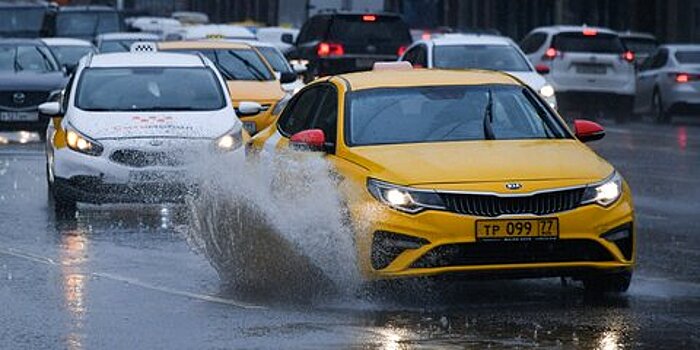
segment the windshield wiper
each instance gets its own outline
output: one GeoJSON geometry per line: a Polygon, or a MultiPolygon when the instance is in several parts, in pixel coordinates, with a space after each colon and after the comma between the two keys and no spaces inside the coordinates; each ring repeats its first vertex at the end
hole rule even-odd
{"type": "Polygon", "coordinates": [[[487,93],[487,104],[484,112],[483,125],[484,132],[484,136],[486,140],[494,140],[495,136],[492,128],[493,118],[493,100],[492,91],[490,88],[487,93]]]}
{"type": "Polygon", "coordinates": [[[253,75],[256,79],[260,81],[264,81],[265,79],[265,75],[256,67],[249,61],[233,51],[234,50],[228,50],[228,53],[236,58],[242,62],[243,62],[246,67],[253,75]]]}
{"type": "Polygon", "coordinates": [[[217,62],[215,65],[219,70],[226,80],[237,80],[236,76],[221,64],[217,62]]]}

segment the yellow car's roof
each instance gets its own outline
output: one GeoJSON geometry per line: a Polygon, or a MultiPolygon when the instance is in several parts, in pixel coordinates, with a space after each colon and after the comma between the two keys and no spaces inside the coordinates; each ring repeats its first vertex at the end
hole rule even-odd
{"type": "Polygon", "coordinates": [[[516,85],[523,85],[519,80],[505,73],[483,70],[448,70],[426,69],[412,69],[410,70],[393,70],[371,71],[339,75],[338,77],[350,84],[350,90],[359,90],[386,87],[433,86],[450,85],[472,85],[493,84],[516,85]]]}
{"type": "Polygon", "coordinates": [[[189,41],[175,41],[161,42],[157,44],[159,50],[170,50],[193,49],[253,49],[250,45],[242,43],[224,41],[210,40],[193,40],[189,41]]]}

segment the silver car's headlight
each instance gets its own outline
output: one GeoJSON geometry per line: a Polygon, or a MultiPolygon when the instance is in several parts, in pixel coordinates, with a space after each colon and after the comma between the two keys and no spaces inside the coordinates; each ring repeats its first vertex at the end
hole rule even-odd
{"type": "Polygon", "coordinates": [[[243,142],[242,129],[241,125],[238,125],[225,134],[217,138],[214,143],[215,147],[218,151],[225,152],[232,151],[236,149],[240,148],[243,142]]]}
{"type": "Polygon", "coordinates": [[[73,128],[68,126],[66,129],[66,143],[69,148],[74,151],[85,154],[95,156],[101,155],[104,149],[102,145],[98,142],[82,134],[73,128]]]}
{"type": "Polygon", "coordinates": [[[616,171],[612,175],[605,180],[601,182],[587,186],[584,193],[581,204],[595,203],[605,207],[609,206],[615,202],[621,197],[623,189],[622,177],[616,171]]]}
{"type": "Polygon", "coordinates": [[[555,91],[553,87],[554,86],[548,85],[550,84],[545,84],[545,85],[541,87],[539,91],[540,95],[546,98],[549,98],[554,96],[555,95],[555,91]]]}
{"type": "Polygon", "coordinates": [[[397,210],[408,213],[414,214],[422,211],[426,209],[446,209],[441,197],[434,191],[429,190],[417,189],[395,185],[377,180],[373,179],[368,179],[367,186],[370,193],[379,201],[397,210]]]}

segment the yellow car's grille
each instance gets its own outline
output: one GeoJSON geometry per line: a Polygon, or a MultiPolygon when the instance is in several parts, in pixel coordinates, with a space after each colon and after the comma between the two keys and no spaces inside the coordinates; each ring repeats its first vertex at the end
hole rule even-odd
{"type": "Polygon", "coordinates": [[[462,193],[440,193],[447,210],[461,214],[486,217],[494,217],[502,215],[513,215],[524,214],[545,215],[570,210],[579,206],[585,189],[583,188],[570,189],[533,194],[534,195],[515,196],[484,194],[462,193]]]}

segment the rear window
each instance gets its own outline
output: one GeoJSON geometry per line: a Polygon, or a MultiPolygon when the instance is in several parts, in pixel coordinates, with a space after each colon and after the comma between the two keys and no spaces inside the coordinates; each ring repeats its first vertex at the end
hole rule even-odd
{"type": "Polygon", "coordinates": [[[680,52],[676,52],[675,56],[677,61],[682,64],[700,64],[700,51],[678,51],[680,52]]]}
{"type": "Polygon", "coordinates": [[[553,47],[562,52],[576,52],[599,53],[620,54],[624,52],[624,49],[621,41],[618,36],[613,34],[599,33],[592,35],[585,35],[582,33],[573,32],[569,33],[562,33],[555,36],[553,42],[553,47]]]}
{"type": "Polygon", "coordinates": [[[356,42],[369,43],[380,42],[409,43],[412,41],[408,28],[401,18],[392,16],[368,15],[358,15],[356,16],[338,16],[334,18],[331,26],[329,39],[342,42],[356,42]]]}
{"type": "Polygon", "coordinates": [[[626,48],[636,53],[645,53],[650,54],[656,51],[658,44],[655,40],[651,39],[639,38],[627,38],[622,40],[626,48]]]}
{"type": "Polygon", "coordinates": [[[525,57],[518,52],[515,48],[509,45],[451,45],[449,46],[436,46],[434,50],[434,65],[436,68],[451,69],[483,69],[503,71],[531,71],[530,67],[527,62],[525,57]]]}

